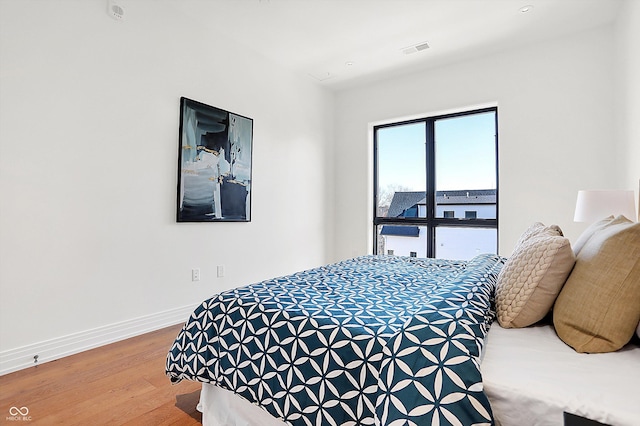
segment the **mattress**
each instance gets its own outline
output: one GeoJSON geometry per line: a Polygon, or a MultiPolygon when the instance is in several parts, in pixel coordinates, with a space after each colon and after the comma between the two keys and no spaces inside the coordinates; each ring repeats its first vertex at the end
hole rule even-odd
{"type": "Polygon", "coordinates": [[[485,393],[489,398],[497,425],[502,426],[551,425],[563,425],[563,413],[567,412],[606,424],[618,426],[640,426],[640,347],[636,340],[617,352],[600,354],[580,354],[562,342],[557,336],[551,324],[545,324],[519,329],[504,329],[494,322],[485,340],[485,349],[481,366],[485,393]]]}

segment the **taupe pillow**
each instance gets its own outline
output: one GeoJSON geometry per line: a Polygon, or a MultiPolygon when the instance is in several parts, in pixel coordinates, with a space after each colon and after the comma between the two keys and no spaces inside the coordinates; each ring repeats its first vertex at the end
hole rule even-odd
{"type": "Polygon", "coordinates": [[[562,231],[555,225],[541,228],[536,223],[534,233],[531,226],[519,240],[511,257],[507,260],[498,277],[495,296],[497,318],[500,325],[506,328],[516,328],[529,326],[541,320],[549,313],[557,296],[561,289],[575,262],[575,257],[568,239],[562,236],[562,231]]]}
{"type": "Polygon", "coordinates": [[[640,224],[632,222],[623,217],[618,217],[592,235],[580,251],[574,268],[559,296],[554,307],[554,324],[559,337],[578,352],[599,353],[616,351],[630,341],[640,320],[640,224]]]}

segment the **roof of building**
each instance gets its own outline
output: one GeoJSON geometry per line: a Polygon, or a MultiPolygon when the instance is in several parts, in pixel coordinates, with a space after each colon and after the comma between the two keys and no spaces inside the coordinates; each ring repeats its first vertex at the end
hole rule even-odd
{"type": "MultiPolygon", "coordinates": [[[[462,190],[440,191],[436,191],[436,205],[460,205],[483,204],[496,204],[496,189],[488,189],[484,190],[462,190]]],[[[416,205],[426,204],[426,191],[401,191],[395,192],[386,217],[399,217],[403,215],[405,211],[416,205]]]]}
{"type": "Polygon", "coordinates": [[[381,230],[380,235],[393,236],[418,237],[420,231],[418,226],[408,226],[384,225],[381,230]]]}
{"type": "Polygon", "coordinates": [[[406,192],[395,192],[386,217],[397,217],[402,216],[405,211],[415,205],[420,204],[426,204],[426,192],[422,191],[406,192]]]}
{"type": "Polygon", "coordinates": [[[490,189],[488,190],[466,190],[440,191],[436,192],[436,204],[445,204],[449,205],[456,204],[496,204],[496,189],[490,189]]]}

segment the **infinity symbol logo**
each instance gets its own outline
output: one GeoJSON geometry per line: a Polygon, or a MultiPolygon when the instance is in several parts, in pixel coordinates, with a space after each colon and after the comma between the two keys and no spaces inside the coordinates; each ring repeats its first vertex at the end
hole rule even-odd
{"type": "Polygon", "coordinates": [[[14,406],[10,408],[9,413],[10,415],[14,416],[18,415],[25,416],[29,413],[29,411],[28,407],[23,407],[19,408],[14,406]]]}

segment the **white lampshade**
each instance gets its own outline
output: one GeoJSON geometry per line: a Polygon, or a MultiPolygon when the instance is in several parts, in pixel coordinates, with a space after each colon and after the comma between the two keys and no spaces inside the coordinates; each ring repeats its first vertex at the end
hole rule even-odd
{"type": "Polygon", "coordinates": [[[580,190],[578,193],[574,218],[574,222],[587,222],[591,223],[605,218],[611,215],[615,216],[622,215],[633,221],[637,220],[635,205],[634,190],[580,190]]]}

